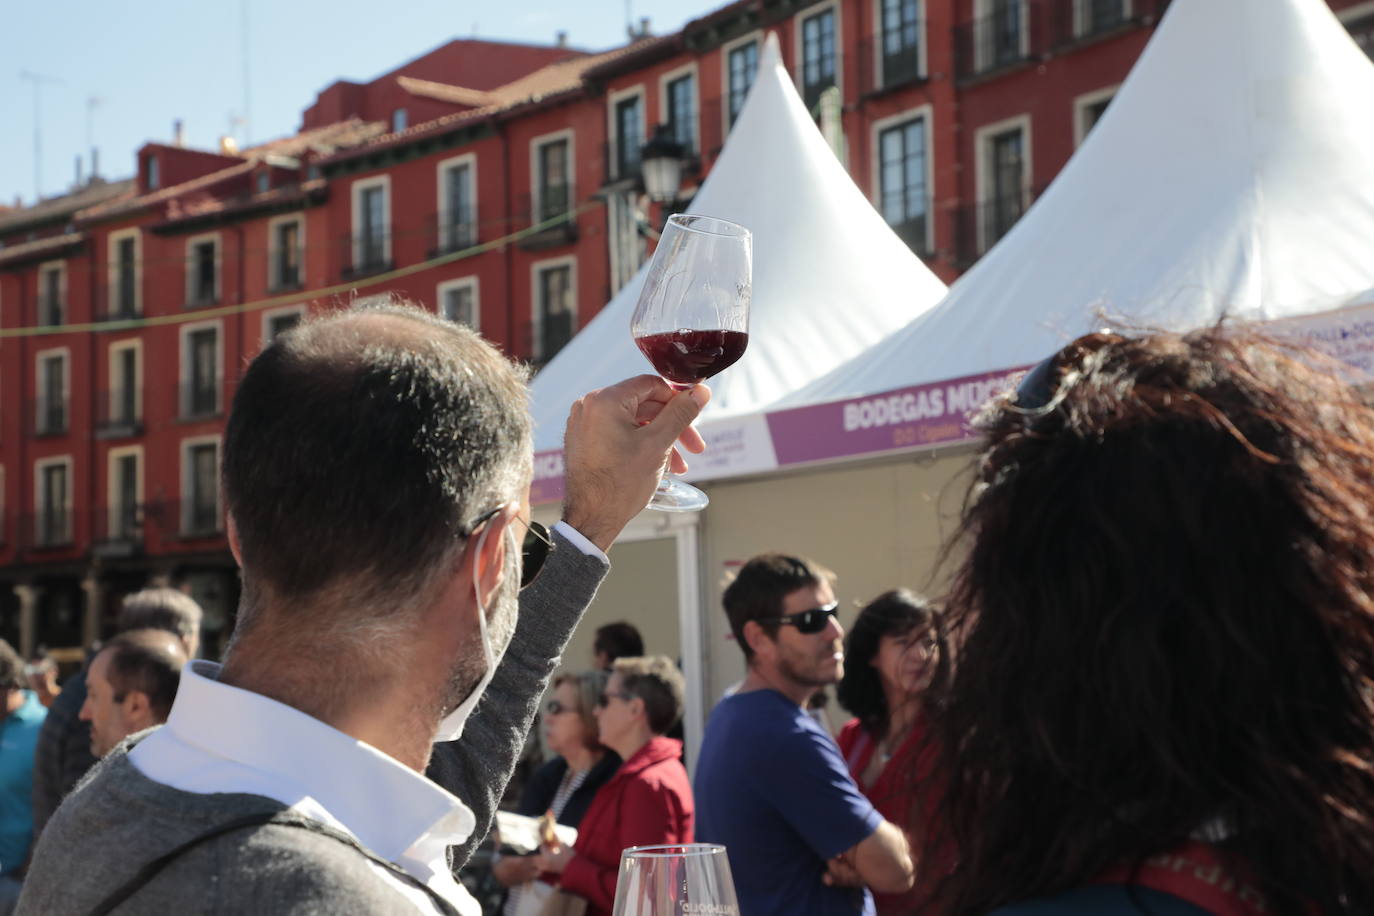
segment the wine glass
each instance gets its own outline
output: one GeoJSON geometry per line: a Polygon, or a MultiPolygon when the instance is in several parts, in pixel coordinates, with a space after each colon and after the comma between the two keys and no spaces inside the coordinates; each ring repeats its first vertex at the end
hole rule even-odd
{"type": "Polygon", "coordinates": [[[612,916],[738,916],[739,910],[725,846],[710,844],[689,844],[634,847],[623,850],[612,916]]]}
{"type": "MultiPolygon", "coordinates": [[[[752,281],[752,236],[748,229],[728,221],[704,216],[675,214],[670,217],[658,243],[631,322],[631,330],[635,343],[660,375],[675,389],[686,390],[727,368],[740,358],[748,344],[748,321],[752,281]]],[[[666,473],[648,507],[666,511],[700,511],[710,502],[705,493],[666,473]]]]}

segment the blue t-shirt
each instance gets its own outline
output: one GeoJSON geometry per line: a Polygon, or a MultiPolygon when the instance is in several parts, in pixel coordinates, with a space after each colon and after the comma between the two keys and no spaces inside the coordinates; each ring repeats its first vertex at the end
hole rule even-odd
{"type": "Polygon", "coordinates": [[[696,769],[697,841],[726,845],[742,916],[828,916],[832,914],[873,914],[872,895],[865,889],[827,887],[822,881],[828,860],[860,843],[877,829],[884,819],[858,789],[833,738],[795,703],[774,690],[760,690],[724,698],[710,715],[696,769]]]}
{"type": "Polygon", "coordinates": [[[23,865],[28,854],[33,832],[32,803],[32,777],[35,749],[39,733],[47,712],[33,692],[24,690],[25,698],[23,705],[0,724],[0,874],[9,874],[23,865]]]}

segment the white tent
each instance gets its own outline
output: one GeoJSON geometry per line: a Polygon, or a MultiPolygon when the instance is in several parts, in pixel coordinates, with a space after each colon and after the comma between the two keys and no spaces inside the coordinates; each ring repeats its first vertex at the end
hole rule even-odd
{"type": "Polygon", "coordinates": [[[785,400],[789,405],[829,401],[1030,365],[1103,322],[1150,328],[1187,329],[1213,323],[1223,316],[1267,320],[1313,315],[1374,302],[1374,68],[1322,0],[1176,0],[1103,117],[1049,189],[1000,243],[953,285],[943,302],[862,355],[785,400]]]}
{"type": "MultiPolygon", "coordinates": [[[[742,360],[710,382],[714,395],[702,421],[752,413],[812,380],[895,331],[942,296],[946,288],[895,235],[849,177],[809,117],[780,58],[776,36],[767,37],[755,81],[722,152],[688,211],[733,220],[753,230],[754,274],[749,347],[742,360]]],[[[570,403],[583,393],[653,369],[631,341],[630,321],[645,273],[645,268],[537,375],[532,388],[532,410],[536,426],[536,453],[560,450],[570,403]]],[[[558,463],[540,462],[536,476],[551,477],[558,463]]]]}

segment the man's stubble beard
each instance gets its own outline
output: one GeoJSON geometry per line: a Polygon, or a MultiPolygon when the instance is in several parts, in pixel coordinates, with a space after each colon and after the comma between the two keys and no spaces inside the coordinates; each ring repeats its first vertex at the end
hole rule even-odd
{"type": "MultiPolygon", "coordinates": [[[[499,664],[513,636],[518,619],[520,572],[518,568],[519,550],[507,550],[502,582],[487,609],[488,632],[495,658],[499,664]]],[[[479,684],[487,671],[479,632],[474,634],[470,650],[455,660],[443,693],[437,719],[441,719],[459,706],[479,684]]]]}

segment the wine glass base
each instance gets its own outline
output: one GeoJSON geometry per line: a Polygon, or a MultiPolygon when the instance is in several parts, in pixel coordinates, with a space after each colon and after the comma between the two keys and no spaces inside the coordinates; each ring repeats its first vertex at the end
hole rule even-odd
{"type": "Polygon", "coordinates": [[[650,509],[671,512],[692,512],[704,510],[709,503],[709,497],[701,490],[674,477],[665,476],[648,505],[650,509]]]}

